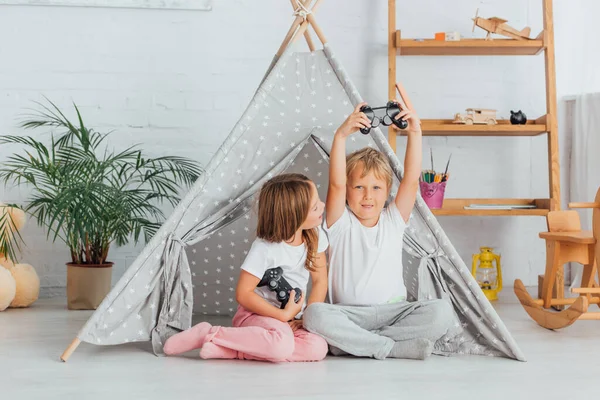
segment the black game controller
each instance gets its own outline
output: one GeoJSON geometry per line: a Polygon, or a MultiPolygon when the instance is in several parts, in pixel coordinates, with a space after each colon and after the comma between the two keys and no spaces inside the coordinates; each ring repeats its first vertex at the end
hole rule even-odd
{"type": "Polygon", "coordinates": [[[362,128],[359,131],[364,134],[369,134],[371,129],[380,125],[389,126],[393,124],[400,129],[406,129],[408,126],[408,122],[403,119],[394,119],[401,111],[401,109],[397,102],[389,101],[386,106],[373,108],[367,105],[362,106],[360,109],[367,117],[371,123],[371,128],[362,128]],[[382,117],[376,116],[374,110],[380,110],[385,108],[386,114],[382,117]]]}
{"type": "Polygon", "coordinates": [[[298,288],[292,288],[283,276],[283,270],[281,267],[277,267],[266,270],[264,276],[258,284],[257,287],[267,286],[268,289],[276,293],[277,298],[281,303],[281,309],[284,309],[289,300],[291,290],[295,289],[295,297],[294,302],[297,303],[300,299],[302,295],[302,291],[298,288]]]}

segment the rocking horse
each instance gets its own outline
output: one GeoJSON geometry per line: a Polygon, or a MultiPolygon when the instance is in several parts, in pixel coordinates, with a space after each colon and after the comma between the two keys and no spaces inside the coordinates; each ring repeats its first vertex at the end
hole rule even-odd
{"type": "Polygon", "coordinates": [[[516,279],[514,283],[514,292],[527,313],[541,326],[548,329],[558,329],[566,327],[578,320],[600,320],[600,312],[588,312],[589,305],[593,304],[600,305],[600,286],[596,280],[596,274],[600,278],[600,271],[598,271],[598,260],[600,260],[600,187],[596,195],[594,203],[569,203],[569,208],[593,208],[592,225],[592,231],[582,231],[578,211],[555,211],[549,212],[547,218],[548,232],[540,232],[539,237],[545,240],[547,254],[546,267],[539,299],[533,299],[526,289],[521,280],[516,279]],[[581,287],[572,289],[572,293],[580,294],[579,296],[570,298],[553,297],[557,274],[561,272],[563,265],[568,262],[577,262],[583,264],[583,271],[581,287]],[[551,306],[570,306],[559,312],[550,311],[551,306]]]}

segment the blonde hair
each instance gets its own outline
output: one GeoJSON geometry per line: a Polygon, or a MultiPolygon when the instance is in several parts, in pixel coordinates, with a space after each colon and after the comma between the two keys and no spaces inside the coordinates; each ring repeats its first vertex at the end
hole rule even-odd
{"type": "Polygon", "coordinates": [[[362,164],[363,168],[362,177],[373,171],[376,177],[386,181],[388,192],[391,190],[393,178],[393,173],[390,164],[384,155],[380,152],[370,147],[367,147],[356,151],[348,155],[346,163],[346,176],[349,178],[358,165],[362,164]]]}
{"type": "MultiPolygon", "coordinates": [[[[265,183],[261,189],[258,202],[258,210],[257,237],[270,242],[284,242],[292,238],[305,221],[309,213],[311,205],[312,190],[309,179],[301,174],[290,173],[276,176],[265,183]]],[[[318,233],[316,228],[302,230],[302,237],[307,249],[307,255],[305,263],[305,268],[310,271],[315,271],[314,263],[318,242],[318,233]]]]}

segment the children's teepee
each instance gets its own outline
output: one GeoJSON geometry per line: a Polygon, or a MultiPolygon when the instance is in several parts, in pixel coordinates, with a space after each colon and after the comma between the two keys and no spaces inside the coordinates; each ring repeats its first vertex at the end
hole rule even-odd
{"type": "MultiPolygon", "coordinates": [[[[66,360],[81,341],[99,345],[108,345],[151,340],[156,354],[162,354],[162,344],[173,333],[190,327],[193,313],[212,315],[233,314],[236,309],[234,290],[240,266],[255,236],[254,197],[264,182],[274,175],[284,172],[301,172],[316,182],[323,200],[326,195],[328,172],[328,154],[335,129],[362,99],[341,66],[317,25],[311,10],[302,7],[297,10],[294,23],[247,109],[208,165],[206,171],[83,327],[60,359],[66,360]],[[315,52],[308,35],[310,52],[296,52],[293,45],[306,31],[311,23],[324,48],[315,52]]],[[[486,298],[423,200],[419,196],[404,239],[403,258],[405,284],[412,299],[446,298],[453,304],[458,318],[455,328],[459,333],[436,343],[436,352],[501,356],[524,360],[523,354],[486,298]]],[[[402,175],[402,167],[379,129],[372,129],[370,135],[354,134],[348,142],[348,152],[367,146],[374,146],[388,156],[396,175],[395,187],[402,175]]]]}

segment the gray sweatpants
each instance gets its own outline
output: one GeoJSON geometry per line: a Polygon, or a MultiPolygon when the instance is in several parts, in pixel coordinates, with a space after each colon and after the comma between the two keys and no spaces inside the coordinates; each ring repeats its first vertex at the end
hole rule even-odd
{"type": "Polygon", "coordinates": [[[456,319],[454,311],[450,303],[444,300],[429,300],[416,302],[406,302],[369,306],[354,306],[336,305],[325,303],[314,303],[307,307],[303,315],[303,322],[304,328],[325,338],[330,346],[330,351],[335,355],[347,353],[357,356],[372,357],[379,359],[385,359],[389,354],[395,342],[421,338],[428,339],[434,343],[452,329],[456,319]]]}

